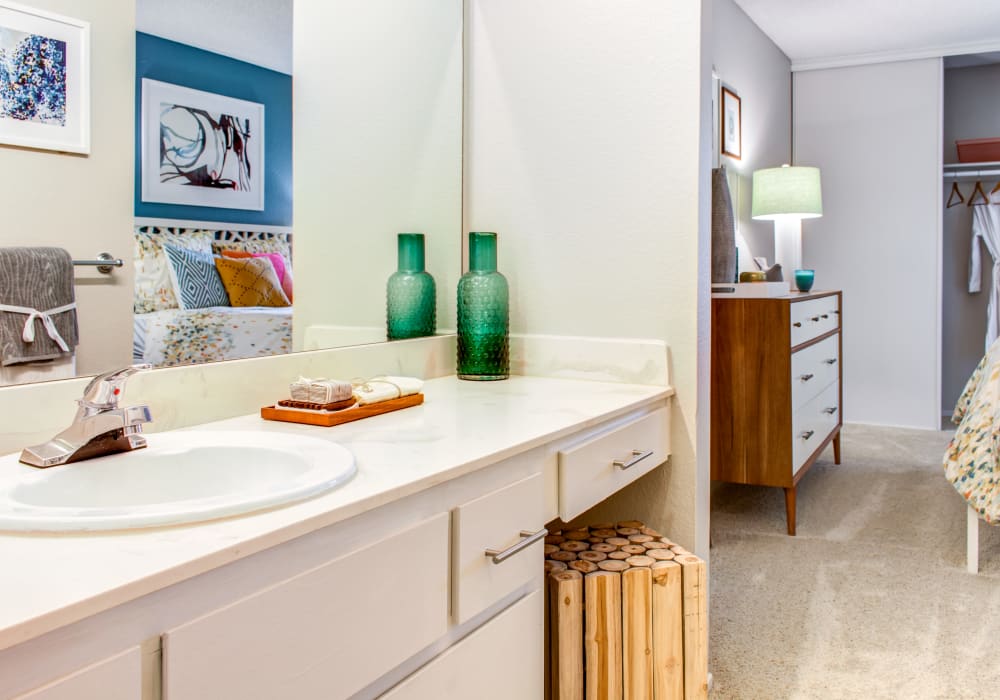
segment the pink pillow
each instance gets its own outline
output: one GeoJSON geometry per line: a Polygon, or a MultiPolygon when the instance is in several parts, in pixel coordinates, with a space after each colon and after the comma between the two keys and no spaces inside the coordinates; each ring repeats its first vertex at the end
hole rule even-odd
{"type": "Polygon", "coordinates": [[[283,256],[278,253],[253,253],[251,257],[260,258],[268,258],[272,263],[280,283],[284,284],[284,280],[286,275],[286,268],[283,256]]]}

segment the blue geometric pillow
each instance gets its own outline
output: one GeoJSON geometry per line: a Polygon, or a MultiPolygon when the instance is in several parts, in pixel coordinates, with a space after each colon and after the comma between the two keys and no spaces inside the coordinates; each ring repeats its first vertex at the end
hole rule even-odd
{"type": "Polygon", "coordinates": [[[216,268],[213,255],[188,250],[165,243],[163,247],[168,260],[175,293],[181,309],[192,309],[216,306],[230,306],[228,295],[216,268]]]}

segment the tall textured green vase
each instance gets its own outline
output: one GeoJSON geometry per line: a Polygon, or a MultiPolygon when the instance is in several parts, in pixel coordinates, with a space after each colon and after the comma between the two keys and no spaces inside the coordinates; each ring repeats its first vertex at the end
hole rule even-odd
{"type": "Polygon", "coordinates": [[[488,381],[507,379],[509,375],[509,292],[507,280],[497,269],[497,234],[490,232],[469,232],[469,270],[459,281],[457,298],[458,320],[458,347],[457,374],[460,379],[488,381]]]}
{"type": "Polygon", "coordinates": [[[387,339],[392,340],[429,336],[435,334],[436,320],[436,291],[434,279],[425,269],[424,233],[399,233],[398,238],[398,270],[389,277],[387,284],[387,339]]]}

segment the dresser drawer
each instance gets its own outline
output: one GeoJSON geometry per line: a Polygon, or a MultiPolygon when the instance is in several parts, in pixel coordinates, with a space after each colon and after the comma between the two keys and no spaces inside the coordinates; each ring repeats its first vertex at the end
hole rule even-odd
{"type": "Polygon", "coordinates": [[[839,297],[834,295],[790,303],[790,345],[794,347],[838,328],[840,324],[839,309],[839,297]]]}
{"type": "Polygon", "coordinates": [[[809,458],[840,422],[839,382],[834,382],[801,408],[793,413],[792,425],[793,457],[793,474],[798,472],[809,458]]]}
{"type": "Polygon", "coordinates": [[[558,457],[560,518],[567,522],[666,461],[670,453],[669,434],[670,412],[669,405],[626,423],[583,443],[560,451],[558,457]]]}
{"type": "Polygon", "coordinates": [[[791,359],[792,404],[793,412],[801,407],[839,378],[839,370],[840,358],[839,351],[840,335],[836,334],[824,340],[792,354],[791,359]]]}
{"type": "Polygon", "coordinates": [[[453,584],[452,615],[457,624],[464,623],[505,596],[535,579],[542,581],[544,542],[540,535],[532,545],[506,554],[530,537],[521,533],[539,533],[545,522],[544,499],[544,479],[539,473],[457,507],[453,512],[453,584]],[[487,554],[487,550],[504,553],[495,557],[487,554]]]}
{"type": "Polygon", "coordinates": [[[444,512],[390,535],[174,629],[163,635],[163,700],[272,700],[276,698],[331,700],[350,697],[445,634],[448,627],[449,515],[444,512]]]}

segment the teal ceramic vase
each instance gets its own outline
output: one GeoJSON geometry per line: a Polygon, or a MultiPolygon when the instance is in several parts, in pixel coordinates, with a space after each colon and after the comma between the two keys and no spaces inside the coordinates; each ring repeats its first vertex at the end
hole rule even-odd
{"type": "Polygon", "coordinates": [[[387,339],[392,340],[429,336],[436,332],[436,291],[434,278],[425,269],[424,233],[399,233],[398,238],[398,270],[389,277],[387,284],[387,339]]]}
{"type": "Polygon", "coordinates": [[[794,276],[797,289],[801,292],[808,292],[813,288],[815,274],[813,269],[796,269],[794,272],[794,276]]]}
{"type": "Polygon", "coordinates": [[[458,345],[457,374],[460,379],[486,381],[507,379],[509,374],[509,292],[507,280],[497,269],[497,234],[490,232],[469,232],[469,270],[459,281],[457,297],[458,329],[458,345]]]}

